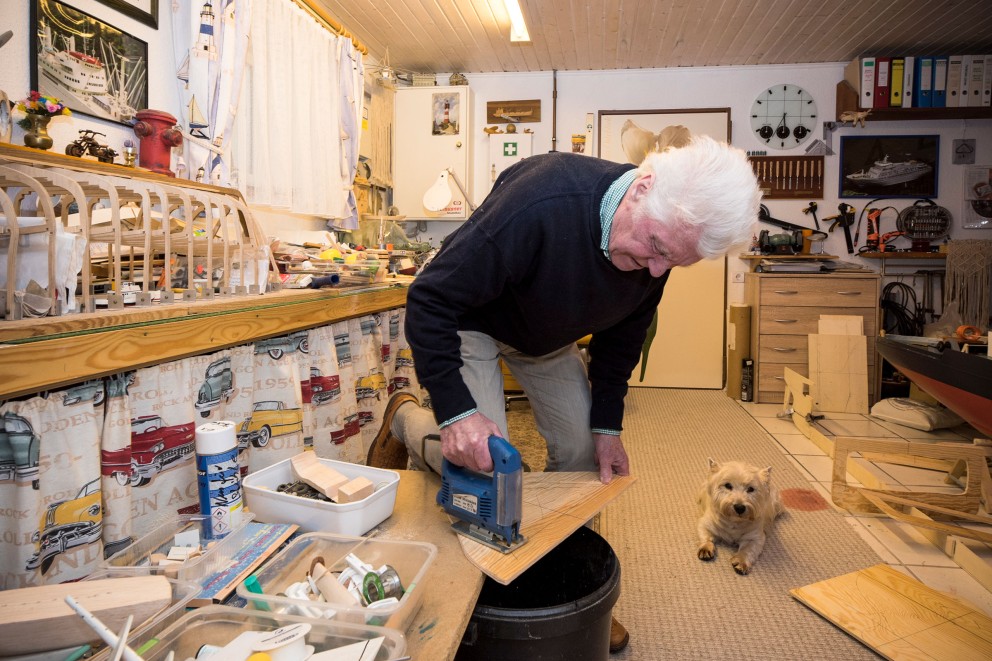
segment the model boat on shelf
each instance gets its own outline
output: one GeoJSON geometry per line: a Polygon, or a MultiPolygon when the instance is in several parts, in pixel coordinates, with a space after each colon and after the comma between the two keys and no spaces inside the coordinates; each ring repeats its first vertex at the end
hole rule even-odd
{"type": "Polygon", "coordinates": [[[992,437],[992,358],[987,353],[979,354],[958,350],[955,342],[947,342],[933,338],[891,335],[886,335],[878,338],[876,345],[878,353],[915,384],[987,437],[992,437]]]}
{"type": "Polygon", "coordinates": [[[915,180],[932,171],[932,166],[922,161],[912,160],[897,162],[890,161],[887,154],[882,160],[876,161],[872,167],[846,176],[845,179],[851,184],[857,186],[890,186],[915,180]]]}

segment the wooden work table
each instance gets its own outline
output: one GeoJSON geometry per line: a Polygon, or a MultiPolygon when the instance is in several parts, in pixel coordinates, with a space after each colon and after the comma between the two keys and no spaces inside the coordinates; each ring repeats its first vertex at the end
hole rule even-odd
{"type": "Polygon", "coordinates": [[[438,552],[419,589],[425,590],[421,607],[405,634],[407,639],[407,654],[416,659],[435,661],[448,661],[454,658],[484,583],[484,574],[466,558],[447,517],[434,500],[440,486],[440,478],[436,474],[418,471],[397,471],[400,475],[395,507],[391,516],[378,527],[378,537],[389,540],[430,542],[437,546],[438,552]]]}
{"type": "Polygon", "coordinates": [[[47,390],[98,377],[203,353],[403,306],[407,289],[403,284],[387,282],[357,289],[287,290],[259,295],[237,296],[94,312],[42,318],[0,322],[0,400],[47,390]]]}

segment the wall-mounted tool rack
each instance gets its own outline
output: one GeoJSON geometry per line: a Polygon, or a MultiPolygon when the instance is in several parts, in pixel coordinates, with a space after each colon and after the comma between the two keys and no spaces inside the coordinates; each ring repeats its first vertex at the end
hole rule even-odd
{"type": "Polygon", "coordinates": [[[748,156],[765,199],[822,199],[824,180],[824,155],[805,155],[801,156],[748,156]]]}
{"type": "Polygon", "coordinates": [[[25,306],[25,291],[18,291],[17,274],[26,265],[19,254],[36,233],[47,235],[47,290],[44,296],[51,300],[46,316],[94,311],[96,280],[104,280],[112,307],[120,305],[124,282],[140,280],[140,291],[136,295],[137,305],[150,305],[154,299],[166,303],[174,300],[175,279],[183,279],[182,298],[188,301],[213,296],[215,282],[221,295],[259,293],[258,281],[266,282],[265,271],[276,266],[265,244],[264,235],[239,191],[156,174],[145,170],[72,157],[0,143],[0,254],[6,254],[6,284],[2,294],[3,318],[11,320],[38,314],[25,306]],[[81,264],[70,266],[56,248],[68,234],[81,237],[84,246],[81,264]],[[69,297],[55,285],[66,283],[66,267],[78,274],[79,302],[66,310],[69,297]],[[207,265],[206,287],[193,266],[194,262],[207,265]],[[175,270],[176,257],[186,257],[185,271],[175,270]]]}

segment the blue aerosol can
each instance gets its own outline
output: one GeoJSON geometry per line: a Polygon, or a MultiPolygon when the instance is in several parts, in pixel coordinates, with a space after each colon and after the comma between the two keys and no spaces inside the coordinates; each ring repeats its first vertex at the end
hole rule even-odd
{"type": "Polygon", "coordinates": [[[205,526],[211,538],[221,538],[240,525],[243,512],[243,500],[235,423],[230,421],[211,421],[197,427],[195,433],[195,443],[197,478],[201,514],[205,517],[205,526]]]}

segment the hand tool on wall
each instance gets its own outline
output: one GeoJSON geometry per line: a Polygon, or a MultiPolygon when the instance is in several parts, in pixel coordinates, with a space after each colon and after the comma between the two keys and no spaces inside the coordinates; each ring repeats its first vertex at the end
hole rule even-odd
{"type": "Polygon", "coordinates": [[[503,438],[491,435],[488,440],[488,446],[495,467],[491,476],[476,472],[454,464],[444,458],[442,466],[442,485],[435,500],[448,514],[460,520],[451,525],[455,531],[503,553],[509,553],[527,541],[519,531],[522,515],[522,463],[519,451],[503,438]]]}
{"type": "Polygon", "coordinates": [[[838,207],[840,214],[825,218],[824,221],[833,221],[828,231],[832,232],[838,225],[841,226],[844,232],[848,254],[854,254],[854,248],[850,228],[854,223],[854,207],[845,203],[841,203],[838,207]]]}
{"type": "Polygon", "coordinates": [[[810,201],[808,206],[801,211],[805,214],[811,214],[814,222],[815,229],[819,230],[820,228],[816,213],[817,209],[817,203],[814,201],[810,201]]]}

